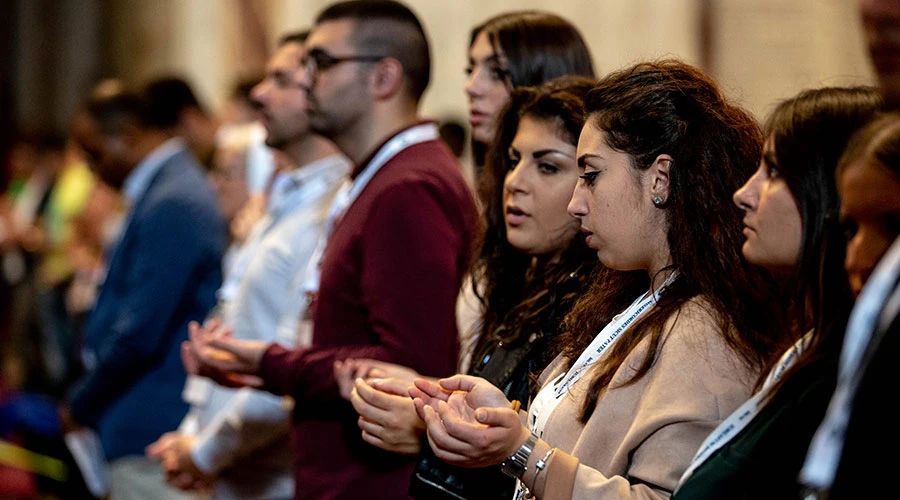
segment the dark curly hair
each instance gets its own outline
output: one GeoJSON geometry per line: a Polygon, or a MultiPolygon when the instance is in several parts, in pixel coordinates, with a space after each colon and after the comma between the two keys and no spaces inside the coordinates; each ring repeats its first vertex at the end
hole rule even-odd
{"type": "MultiPolygon", "coordinates": [[[[490,194],[484,211],[485,225],[478,254],[471,270],[472,285],[484,308],[482,332],[473,350],[473,367],[485,352],[500,342],[511,347],[524,342],[532,335],[555,335],[564,314],[586,287],[591,273],[598,263],[594,252],[586,246],[583,238],[574,237],[558,258],[536,257],[517,250],[507,241],[503,201],[504,179],[511,166],[506,152],[516,134],[520,121],[525,117],[552,125],[560,139],[575,145],[584,122],[583,109],[584,97],[597,81],[586,77],[566,76],[536,87],[523,87],[514,91],[510,102],[503,112],[494,146],[489,152],[486,174],[490,194]]],[[[543,354],[548,363],[559,350],[543,354]]]]}
{"type": "MultiPolygon", "coordinates": [[[[599,395],[609,384],[617,368],[644,338],[650,338],[650,349],[628,384],[644,376],[653,364],[665,336],[664,325],[691,299],[701,296],[727,342],[751,368],[760,369],[780,349],[772,335],[771,316],[766,309],[770,280],[762,278],[760,270],[749,265],[741,256],[741,212],[731,201],[732,194],[755,171],[761,154],[762,138],[757,122],[748,112],[726,101],[713,81],[699,69],[674,59],[641,63],[606,76],[586,97],[587,126],[602,129],[610,147],[628,155],[635,171],[646,170],[660,154],[669,154],[673,159],[669,175],[669,196],[661,208],[665,211],[668,243],[672,264],[665,271],[678,271],[677,279],[662,292],[655,308],[629,329],[630,335],[622,336],[595,366],[595,374],[582,409],[581,420],[586,421],[595,408],[599,395]]],[[[651,283],[645,271],[626,272],[601,270],[588,293],[577,302],[565,321],[567,334],[560,339],[571,364],[589,344],[595,335],[637,296],[647,291],[651,283]]]]}

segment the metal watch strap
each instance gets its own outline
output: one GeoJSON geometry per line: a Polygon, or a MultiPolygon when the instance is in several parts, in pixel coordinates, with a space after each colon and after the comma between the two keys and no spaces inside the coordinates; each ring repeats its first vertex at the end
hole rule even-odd
{"type": "Polygon", "coordinates": [[[516,452],[501,463],[501,469],[504,474],[514,478],[518,478],[522,476],[527,469],[528,460],[533,451],[538,439],[537,434],[531,433],[524,443],[520,447],[516,452]]]}

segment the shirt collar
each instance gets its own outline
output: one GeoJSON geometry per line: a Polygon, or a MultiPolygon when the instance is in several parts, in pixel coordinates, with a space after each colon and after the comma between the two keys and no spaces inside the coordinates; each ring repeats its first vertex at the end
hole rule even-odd
{"type": "Polygon", "coordinates": [[[129,203],[133,205],[146,191],[152,179],[166,161],[186,148],[186,142],[181,138],[175,137],[169,139],[154,149],[142,160],[138,164],[127,177],[124,182],[122,192],[129,203]]]}
{"type": "Polygon", "coordinates": [[[272,213],[281,211],[285,204],[295,197],[302,196],[307,187],[317,185],[321,183],[326,187],[336,182],[347,175],[350,170],[350,160],[342,154],[335,154],[320,159],[293,170],[279,173],[273,181],[272,189],[269,198],[268,211],[272,213]]]}

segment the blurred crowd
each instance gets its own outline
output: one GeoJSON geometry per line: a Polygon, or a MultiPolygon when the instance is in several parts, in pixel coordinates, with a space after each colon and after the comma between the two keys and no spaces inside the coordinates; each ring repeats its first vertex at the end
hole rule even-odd
{"type": "Polygon", "coordinates": [[[878,86],[809,88],[781,102],[761,123],[723,93],[704,71],[677,59],[645,61],[600,74],[580,33],[569,21],[542,9],[504,12],[471,28],[465,89],[469,123],[420,116],[419,107],[434,65],[425,28],[407,6],[392,0],[347,0],[325,6],[309,30],[282,34],[263,74],[238,81],[222,109],[208,109],[185,78],[166,74],[132,87],[115,78],[96,82],[65,130],[25,129],[10,140],[0,210],[0,497],[103,499],[595,499],[878,498],[892,495],[893,416],[888,408],[900,298],[900,0],[859,0],[878,86]]]}

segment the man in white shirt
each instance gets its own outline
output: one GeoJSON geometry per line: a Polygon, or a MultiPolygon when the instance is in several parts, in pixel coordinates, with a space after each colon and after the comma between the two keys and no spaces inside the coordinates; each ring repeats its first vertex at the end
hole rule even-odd
{"type": "MultiPolygon", "coordinates": [[[[350,163],[331,142],[309,130],[306,114],[306,91],[299,83],[300,62],[304,53],[305,33],[285,36],[269,63],[265,79],[254,88],[252,95],[261,108],[262,122],[267,131],[266,144],[286,157],[296,167],[277,172],[270,191],[266,215],[255,225],[228,272],[220,294],[216,314],[237,338],[296,343],[295,334],[302,304],[299,279],[310,260],[325,222],[331,201],[350,169],[350,163]]],[[[190,379],[184,395],[191,404],[191,410],[178,432],[165,434],[147,450],[149,455],[162,460],[170,484],[187,489],[212,485],[216,499],[290,499],[294,492],[289,441],[290,410],[278,396],[248,388],[236,390],[222,387],[203,379],[190,379]]]]}

